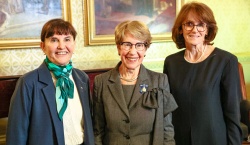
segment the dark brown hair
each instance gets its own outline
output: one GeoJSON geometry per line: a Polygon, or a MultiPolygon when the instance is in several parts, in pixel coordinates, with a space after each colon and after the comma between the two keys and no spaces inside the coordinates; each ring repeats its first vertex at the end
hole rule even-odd
{"type": "Polygon", "coordinates": [[[197,15],[200,21],[206,23],[207,25],[208,33],[205,37],[205,44],[213,45],[213,41],[217,33],[218,29],[217,24],[212,11],[208,6],[202,3],[198,2],[190,2],[183,5],[175,21],[174,25],[172,29],[172,38],[174,42],[175,42],[178,49],[185,48],[185,42],[182,32],[181,34],[182,29],[182,25],[185,20],[187,15],[191,12],[197,15]]]}
{"type": "Polygon", "coordinates": [[[48,38],[54,35],[55,34],[62,35],[66,35],[71,34],[73,36],[74,40],[75,40],[77,33],[74,28],[71,24],[71,23],[68,22],[62,19],[52,19],[45,23],[42,29],[40,38],[43,43],[45,40],[45,38],[48,38]]]}

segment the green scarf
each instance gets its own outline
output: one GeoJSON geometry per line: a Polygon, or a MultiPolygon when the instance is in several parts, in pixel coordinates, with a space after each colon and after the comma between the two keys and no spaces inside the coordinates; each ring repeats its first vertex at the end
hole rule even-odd
{"type": "Polygon", "coordinates": [[[65,66],[59,66],[53,63],[46,57],[46,59],[44,60],[49,70],[53,73],[57,80],[56,83],[56,96],[57,110],[60,120],[62,120],[63,115],[67,107],[68,102],[68,98],[70,98],[72,99],[74,95],[74,85],[72,81],[69,77],[72,73],[72,61],[71,61],[65,66]]]}

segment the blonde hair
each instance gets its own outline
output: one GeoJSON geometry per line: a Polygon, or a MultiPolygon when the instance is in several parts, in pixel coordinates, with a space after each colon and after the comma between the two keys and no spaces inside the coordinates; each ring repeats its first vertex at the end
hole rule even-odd
{"type": "Polygon", "coordinates": [[[147,26],[143,23],[139,21],[125,21],[119,24],[115,27],[115,41],[117,45],[120,45],[123,41],[124,37],[128,34],[132,35],[133,37],[139,40],[144,42],[145,43],[147,48],[149,48],[152,40],[151,34],[147,26]]]}

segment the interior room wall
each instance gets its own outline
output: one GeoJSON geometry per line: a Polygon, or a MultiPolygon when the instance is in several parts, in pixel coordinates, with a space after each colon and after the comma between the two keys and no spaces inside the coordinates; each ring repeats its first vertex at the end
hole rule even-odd
{"type": "MultiPolygon", "coordinates": [[[[238,56],[239,60],[243,65],[247,87],[248,97],[250,94],[250,47],[248,34],[250,34],[250,1],[246,0],[219,0],[221,1],[213,0],[197,0],[206,4],[211,7],[213,11],[218,24],[219,30],[216,38],[214,42],[214,45],[220,48],[228,51],[238,56]]],[[[115,45],[109,45],[87,46],[84,45],[85,39],[85,19],[86,15],[84,7],[86,0],[75,0],[71,2],[71,12],[70,12],[72,19],[71,21],[78,33],[76,41],[76,51],[73,56],[73,65],[83,70],[106,68],[114,67],[119,60],[115,45]]],[[[17,49],[0,49],[0,76],[17,75],[21,75],[38,67],[42,62],[45,57],[40,48],[21,48],[17,49]]],[[[178,51],[176,48],[174,42],[167,42],[153,43],[147,52],[144,63],[147,67],[158,72],[162,72],[164,58],[168,55],[178,51]]],[[[192,0],[184,0],[188,2],[192,0]]]]}

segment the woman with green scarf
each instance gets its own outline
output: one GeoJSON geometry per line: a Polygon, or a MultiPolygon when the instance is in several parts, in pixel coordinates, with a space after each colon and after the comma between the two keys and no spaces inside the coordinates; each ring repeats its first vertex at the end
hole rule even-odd
{"type": "Polygon", "coordinates": [[[89,88],[89,79],[86,73],[78,69],[73,68],[71,58],[75,48],[75,40],[77,33],[72,25],[68,22],[61,19],[53,19],[44,24],[42,29],[40,46],[46,56],[44,62],[36,69],[24,75],[19,79],[15,90],[12,97],[9,113],[8,125],[7,129],[6,140],[7,145],[59,145],[77,145],[81,144],[88,145],[93,145],[94,143],[92,124],[89,102],[90,93],[89,88]]]}

